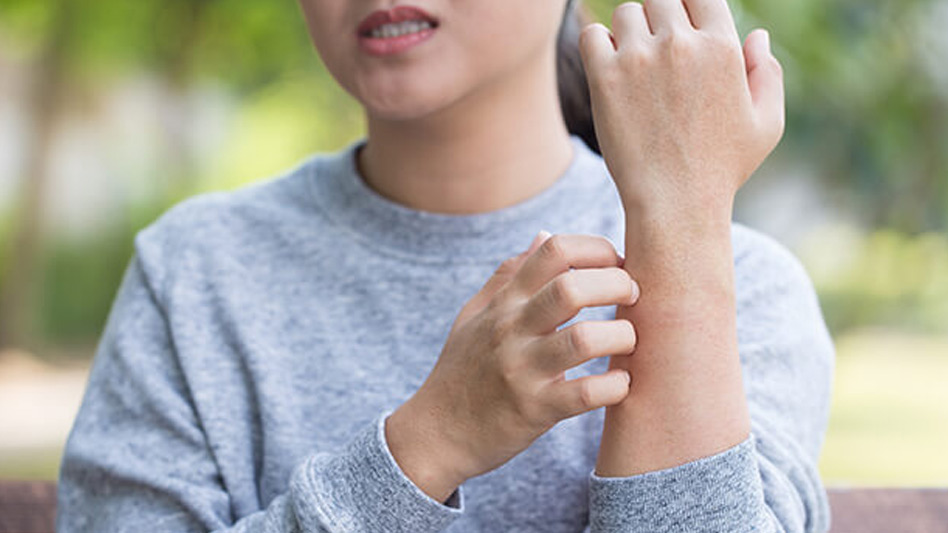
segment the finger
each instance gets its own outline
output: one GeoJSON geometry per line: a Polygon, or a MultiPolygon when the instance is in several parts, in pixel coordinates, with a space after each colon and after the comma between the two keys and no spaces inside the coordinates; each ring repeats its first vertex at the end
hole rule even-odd
{"type": "Polygon", "coordinates": [[[652,36],[648,24],[643,6],[637,2],[627,2],[618,6],[613,12],[612,25],[615,40],[619,48],[642,43],[652,36]]]}
{"type": "Polygon", "coordinates": [[[747,37],[744,47],[744,54],[747,71],[747,78],[749,87],[758,118],[766,131],[778,138],[782,134],[785,120],[784,87],[782,69],[778,61],[771,53],[769,35],[766,30],[759,29],[754,31],[747,37]]]}
{"type": "Polygon", "coordinates": [[[693,29],[690,21],[681,0],[644,0],[643,4],[648,24],[653,35],[658,35],[662,33],[677,32],[693,29]]]}
{"type": "Polygon", "coordinates": [[[463,316],[483,308],[516,274],[528,258],[552,235],[548,232],[542,229],[534,239],[526,250],[517,255],[502,262],[485,284],[476,295],[470,299],[459,314],[463,316]]]}
{"type": "Polygon", "coordinates": [[[550,398],[557,411],[560,420],[568,418],[602,407],[618,404],[628,396],[631,382],[631,375],[624,369],[615,369],[602,374],[593,375],[575,379],[550,383],[550,398]]]}
{"type": "Polygon", "coordinates": [[[700,30],[719,31],[732,36],[737,37],[737,31],[733,16],[726,0],[683,0],[692,24],[696,28],[700,30]]]}
{"type": "Polygon", "coordinates": [[[556,276],[573,268],[598,268],[615,267],[620,265],[620,256],[610,241],[603,237],[587,235],[564,235],[558,234],[547,239],[526,261],[516,274],[511,283],[512,289],[527,297],[531,296],[556,276]]]}
{"type": "Polygon", "coordinates": [[[587,71],[587,77],[589,77],[589,70],[596,67],[601,64],[613,55],[616,48],[611,34],[605,26],[599,23],[593,23],[584,27],[579,36],[579,47],[584,66],[587,71]]]}
{"type": "Polygon", "coordinates": [[[596,358],[613,355],[626,355],[633,352],[636,344],[636,334],[632,323],[627,320],[618,319],[609,321],[587,321],[579,322],[549,335],[541,337],[533,342],[528,349],[530,356],[535,359],[537,368],[541,368],[553,376],[596,358]]]}
{"type": "Polygon", "coordinates": [[[624,269],[615,267],[601,269],[582,269],[572,270],[561,274],[552,280],[526,302],[523,308],[520,321],[525,331],[540,334],[551,332],[559,326],[573,317],[586,307],[613,305],[632,305],[638,299],[639,288],[624,269]]]}

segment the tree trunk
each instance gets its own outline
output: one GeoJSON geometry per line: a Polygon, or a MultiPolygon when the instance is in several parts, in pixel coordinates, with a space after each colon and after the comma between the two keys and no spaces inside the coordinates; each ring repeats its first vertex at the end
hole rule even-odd
{"type": "Polygon", "coordinates": [[[31,119],[28,126],[25,161],[19,193],[20,199],[15,207],[13,231],[0,277],[0,350],[24,345],[35,331],[35,297],[43,219],[42,211],[48,179],[48,164],[60,107],[60,101],[66,79],[65,71],[72,30],[74,0],[58,0],[51,10],[53,19],[48,26],[45,42],[34,71],[29,111],[31,119]]]}

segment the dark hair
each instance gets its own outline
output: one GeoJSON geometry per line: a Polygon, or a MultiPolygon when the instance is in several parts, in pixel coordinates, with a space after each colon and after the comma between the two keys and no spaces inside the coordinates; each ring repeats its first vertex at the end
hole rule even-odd
{"type": "Polygon", "coordinates": [[[562,112],[569,132],[578,136],[594,151],[601,154],[593,123],[589,90],[581,58],[579,46],[579,35],[581,30],[589,21],[581,5],[581,0],[569,0],[559,32],[557,48],[557,72],[559,96],[562,112]]]}

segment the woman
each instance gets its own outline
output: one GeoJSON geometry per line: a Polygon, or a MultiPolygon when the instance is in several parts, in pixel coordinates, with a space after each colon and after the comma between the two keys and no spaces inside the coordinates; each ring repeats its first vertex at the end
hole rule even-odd
{"type": "Polygon", "coordinates": [[[233,192],[204,195],[178,205],[141,233],[99,347],[86,397],[67,446],[61,476],[60,531],[632,531],[818,531],[827,529],[828,509],[816,465],[826,422],[833,352],[811,284],[795,259],[769,239],[730,222],[734,193],[778,142],[783,130],[783,80],[764,31],[754,31],[742,46],[724,0],[657,0],[617,7],[610,31],[597,23],[578,31],[574,6],[566,0],[419,0],[413,3],[300,0],[316,48],[333,76],[366,110],[368,137],[335,154],[317,155],[287,175],[233,192]],[[567,89],[587,86],[568,66],[579,50],[589,80],[595,135],[567,89]],[[568,131],[557,89],[558,59],[566,114],[573,129],[568,131]],[[624,241],[624,258],[611,243],[624,241]]]}

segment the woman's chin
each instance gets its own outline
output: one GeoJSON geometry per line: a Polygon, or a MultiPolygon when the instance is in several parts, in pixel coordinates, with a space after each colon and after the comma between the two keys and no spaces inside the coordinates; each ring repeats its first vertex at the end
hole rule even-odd
{"type": "Polygon", "coordinates": [[[408,96],[404,98],[368,100],[362,100],[362,104],[367,114],[374,119],[389,121],[409,121],[422,119],[431,115],[443,107],[443,103],[408,96]]]}
{"type": "Polygon", "coordinates": [[[449,106],[457,98],[453,96],[454,91],[442,84],[420,84],[392,83],[396,80],[386,80],[390,83],[378,84],[365,84],[361,86],[355,95],[368,115],[377,119],[393,121],[405,121],[425,118],[449,106]]]}

